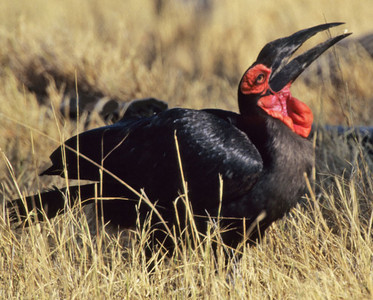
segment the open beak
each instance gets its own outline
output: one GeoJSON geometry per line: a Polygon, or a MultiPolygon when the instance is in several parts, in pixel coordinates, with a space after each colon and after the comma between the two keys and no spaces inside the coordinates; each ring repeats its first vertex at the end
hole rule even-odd
{"type": "Polygon", "coordinates": [[[315,60],[325,51],[339,41],[351,34],[351,33],[343,34],[330,39],[314,47],[293,59],[288,63],[289,59],[302,44],[317,33],[336,26],[343,24],[339,22],[340,23],[329,23],[316,26],[299,31],[287,37],[275,40],[267,44],[261,51],[255,64],[259,64],[260,63],[272,69],[269,84],[270,88],[274,91],[277,92],[283,89],[288,83],[292,82],[315,60]]]}

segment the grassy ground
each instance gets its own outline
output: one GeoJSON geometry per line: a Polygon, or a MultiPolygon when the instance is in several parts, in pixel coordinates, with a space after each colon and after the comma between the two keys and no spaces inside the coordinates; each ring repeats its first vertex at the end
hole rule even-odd
{"type": "MultiPolygon", "coordinates": [[[[152,96],[168,101],[171,107],[179,106],[197,108],[214,107],[237,111],[236,88],[241,75],[254,60],[262,46],[271,40],[326,21],[345,21],[346,25],[333,30],[332,35],[347,29],[358,36],[371,31],[373,4],[369,1],[289,1],[212,1],[210,12],[196,13],[192,5],[185,5],[177,1],[159,1],[164,5],[157,8],[154,1],[24,1],[0,1],[0,185],[2,202],[18,197],[19,193],[30,194],[53,184],[64,185],[63,180],[38,178],[37,174],[48,162],[48,156],[60,142],[83,128],[84,122],[62,121],[57,109],[67,92],[104,95],[123,100],[152,96]],[[36,93],[49,99],[46,105],[39,105],[36,93]]],[[[165,258],[162,251],[154,252],[150,268],[142,248],[147,236],[146,231],[136,230],[139,243],[124,251],[118,237],[105,237],[104,231],[90,236],[86,218],[79,213],[70,212],[41,225],[36,225],[22,231],[13,230],[4,210],[0,219],[0,298],[50,299],[67,298],[85,299],[100,298],[114,299],[165,298],[320,299],[371,299],[373,295],[373,247],[372,232],[373,166],[372,159],[360,145],[322,134],[317,139],[315,181],[308,197],[285,218],[272,226],[260,245],[254,248],[241,247],[242,259],[224,259],[225,248],[220,249],[216,257],[212,256],[209,236],[202,238],[198,250],[191,250],[186,243],[177,257],[165,258]]],[[[339,62],[338,75],[342,83],[337,86],[329,80],[311,73],[311,83],[299,78],[293,87],[293,94],[310,105],[314,110],[316,123],[372,125],[373,105],[373,61],[363,52],[351,47],[348,53],[336,51],[339,62]]],[[[103,125],[97,117],[90,126],[103,125]]],[[[312,44],[327,36],[322,34],[312,44]]]]}

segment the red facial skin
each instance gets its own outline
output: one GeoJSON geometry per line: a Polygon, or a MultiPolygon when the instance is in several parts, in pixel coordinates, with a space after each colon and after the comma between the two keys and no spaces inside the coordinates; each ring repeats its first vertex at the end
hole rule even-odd
{"type": "Polygon", "coordinates": [[[271,94],[260,98],[257,104],[269,115],[280,120],[293,131],[299,135],[306,138],[309,134],[311,130],[313,119],[313,115],[311,109],[306,104],[295,98],[291,95],[290,91],[291,81],[281,90],[275,93],[269,86],[269,78],[272,70],[261,64],[258,64],[247,71],[242,80],[240,88],[242,93],[247,95],[254,94],[264,95],[270,89],[271,94]]]}

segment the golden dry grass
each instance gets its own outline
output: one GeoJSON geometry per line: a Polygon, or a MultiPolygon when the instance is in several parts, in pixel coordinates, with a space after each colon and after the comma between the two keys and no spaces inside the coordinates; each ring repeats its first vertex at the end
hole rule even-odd
{"type": "MultiPolygon", "coordinates": [[[[373,4],[369,1],[337,1],[214,1],[210,13],[196,13],[192,6],[178,1],[166,1],[162,11],[157,15],[153,1],[71,1],[5,1],[0,2],[0,182],[2,202],[8,201],[21,193],[30,194],[53,184],[64,185],[63,180],[37,177],[38,172],[47,164],[49,155],[59,143],[83,128],[83,122],[61,121],[57,111],[65,90],[74,90],[76,78],[79,92],[94,92],[124,100],[152,96],[168,101],[170,105],[196,108],[215,107],[236,111],[236,88],[243,71],[253,62],[262,46],[271,40],[326,21],[345,21],[346,25],[333,30],[332,34],[342,33],[345,27],[357,36],[371,31],[373,4]],[[47,88],[49,104],[39,105],[34,93],[27,89],[47,88]]],[[[192,298],[287,299],[373,299],[373,279],[372,202],[373,198],[372,159],[358,143],[349,145],[342,139],[331,140],[326,134],[319,139],[317,151],[316,182],[312,187],[313,193],[284,219],[272,225],[261,244],[252,248],[242,247],[242,259],[224,259],[224,248],[214,257],[211,253],[210,237],[203,238],[197,251],[185,245],[184,252],[176,258],[163,257],[163,251],[154,252],[149,266],[142,249],[147,237],[146,231],[136,230],[138,244],[124,251],[117,237],[106,237],[104,232],[91,236],[85,217],[74,211],[23,231],[13,231],[4,210],[0,219],[0,298],[49,299],[69,298],[84,299],[192,298]]],[[[299,78],[293,87],[293,94],[312,106],[318,123],[372,125],[373,105],[373,62],[360,51],[358,58],[349,63],[350,57],[339,56],[343,85],[336,90],[329,81],[313,78],[312,89],[299,78]]],[[[92,126],[102,125],[102,121],[97,118],[92,126]]],[[[312,44],[327,36],[322,34],[312,44]]],[[[351,50],[352,57],[356,57],[356,51],[351,50]]]]}

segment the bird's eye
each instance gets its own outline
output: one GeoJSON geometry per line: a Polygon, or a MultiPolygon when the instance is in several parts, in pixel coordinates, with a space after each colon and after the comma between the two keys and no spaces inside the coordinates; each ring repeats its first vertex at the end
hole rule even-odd
{"type": "Polygon", "coordinates": [[[262,73],[258,75],[255,80],[255,84],[259,84],[263,83],[265,79],[265,75],[262,73]]]}

